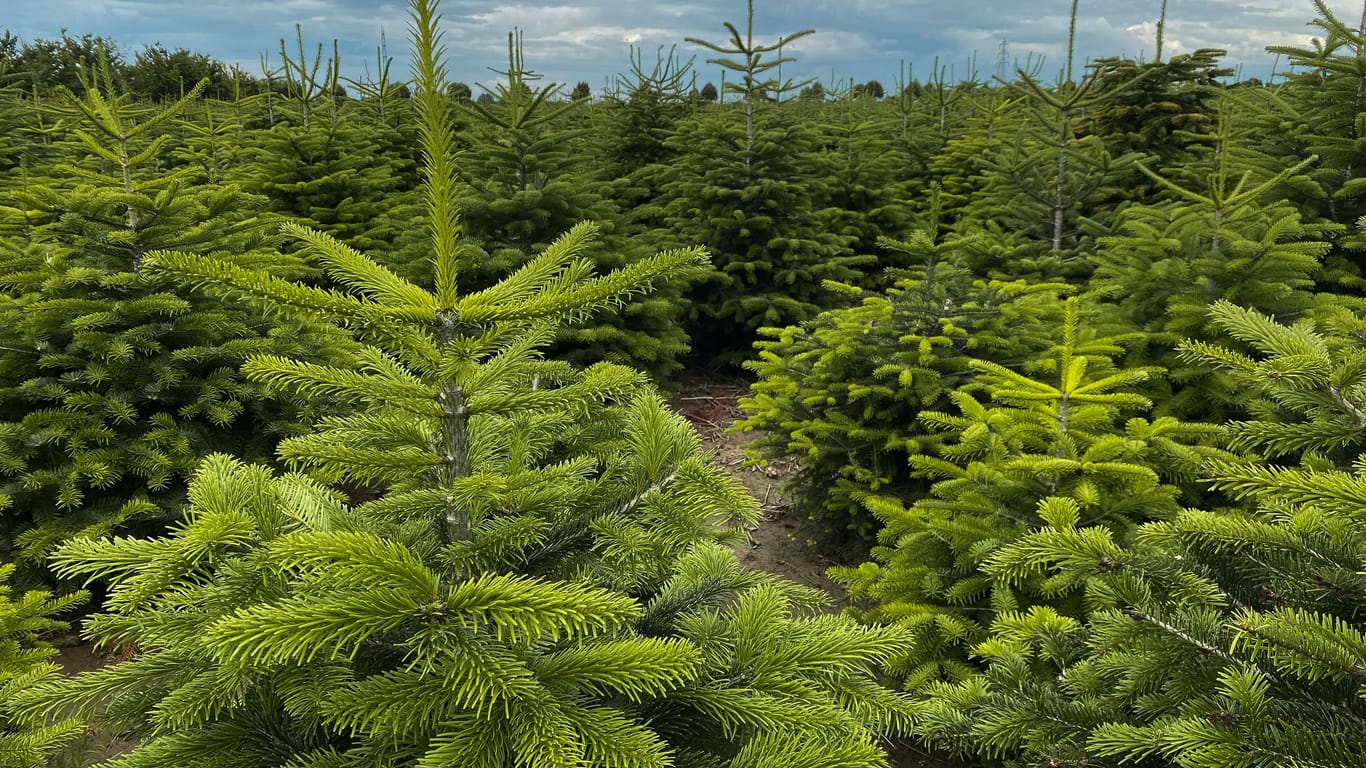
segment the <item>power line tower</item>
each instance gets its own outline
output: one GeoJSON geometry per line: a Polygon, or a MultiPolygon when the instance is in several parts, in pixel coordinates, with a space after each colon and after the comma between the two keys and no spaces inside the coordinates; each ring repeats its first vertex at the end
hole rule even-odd
{"type": "Polygon", "coordinates": [[[998,54],[996,62],[996,70],[995,74],[998,79],[1005,80],[1010,70],[1010,57],[1007,40],[1003,36],[998,49],[998,54]]]}

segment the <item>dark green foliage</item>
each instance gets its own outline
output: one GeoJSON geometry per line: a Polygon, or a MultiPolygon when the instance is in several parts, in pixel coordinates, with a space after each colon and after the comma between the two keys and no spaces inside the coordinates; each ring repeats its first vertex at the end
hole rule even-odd
{"type": "Polygon", "coordinates": [[[483,248],[468,250],[462,272],[462,285],[470,290],[485,287],[500,276],[521,265],[568,228],[587,218],[605,218],[607,212],[575,145],[585,134],[585,129],[569,125],[582,122],[583,103],[557,101],[561,88],[557,83],[533,88],[541,76],[525,68],[520,40],[509,34],[507,69],[498,73],[505,77],[493,86],[497,104],[457,103],[470,127],[458,159],[462,232],[483,248]]]}
{"type": "Polygon", "coordinates": [[[749,133],[735,106],[682,123],[668,142],[678,157],[662,187],[666,227],[682,240],[707,246],[718,274],[692,292],[699,316],[690,326],[696,348],[719,362],[738,362],[760,327],[789,325],[809,319],[838,302],[838,295],[826,288],[823,281],[858,282],[870,258],[856,256],[849,246],[852,239],[826,230],[816,208],[821,181],[805,156],[817,149],[817,133],[810,127],[763,107],[749,133]]]}
{"type": "Polygon", "coordinates": [[[1185,165],[1185,173],[1197,179],[1189,189],[1143,168],[1151,179],[1173,198],[1165,202],[1131,205],[1120,215],[1117,234],[1102,238],[1091,290],[1112,298],[1124,323],[1145,333],[1156,350],[1156,361],[1171,369],[1171,387],[1160,408],[1164,412],[1218,421],[1237,406],[1237,397],[1206,370],[1192,370],[1174,357],[1171,349],[1183,338],[1209,340],[1216,335],[1207,322],[1208,308],[1220,299],[1288,319],[1302,316],[1313,303],[1314,279],[1337,226],[1303,221],[1298,210],[1273,196],[1272,190],[1298,180],[1310,161],[1269,174],[1241,164],[1237,156],[1239,140],[1225,106],[1218,129],[1211,135],[1212,154],[1204,163],[1185,165]]]}
{"type": "Polygon", "coordinates": [[[852,95],[857,96],[866,96],[872,99],[882,99],[885,95],[885,89],[879,81],[875,80],[871,80],[866,83],[857,85],[852,90],[852,95]]]}
{"type": "MultiPolygon", "coordinates": [[[[90,86],[79,99],[68,94],[68,107],[83,123],[74,133],[97,162],[61,167],[61,186],[32,185],[18,196],[33,218],[26,241],[4,243],[0,253],[0,379],[0,490],[7,508],[2,549],[8,553],[17,532],[22,554],[36,562],[56,541],[77,532],[104,533],[129,521],[163,526],[183,500],[184,484],[200,457],[217,450],[265,459],[289,422],[291,407],[261,405],[262,386],[246,383],[235,371],[248,354],[277,350],[300,354],[322,349],[329,337],[314,337],[309,320],[272,319],[246,305],[224,303],[144,273],[143,262],[150,249],[164,247],[227,249],[243,264],[249,264],[271,245],[270,224],[255,215],[261,201],[232,186],[202,185],[192,169],[160,174],[153,169],[169,138],[157,130],[199,92],[158,113],[146,113],[112,90],[107,68],[103,87],[90,86]]],[[[305,275],[302,264],[288,259],[278,263],[281,275],[305,275]]]]}
{"type": "MultiPolygon", "coordinates": [[[[1150,170],[1161,173],[1190,159],[1190,137],[1215,132],[1215,101],[1222,87],[1217,79],[1234,73],[1218,63],[1227,52],[1215,49],[1200,49],[1167,60],[1140,64],[1131,60],[1115,58],[1098,60],[1092,64],[1097,74],[1092,89],[1109,96],[1098,109],[1088,112],[1088,132],[1101,138],[1114,157],[1139,152],[1150,170]]],[[[1129,186],[1129,200],[1156,190],[1129,186]]],[[[1129,181],[1129,185],[1152,184],[1149,179],[1137,173],[1129,181]]]]}
{"type": "Polygon", "coordinates": [[[116,47],[108,40],[102,37],[86,34],[78,38],[63,33],[60,39],[36,39],[19,45],[12,37],[6,51],[10,71],[24,82],[28,88],[36,88],[48,93],[62,88],[81,94],[90,82],[89,73],[100,61],[105,61],[115,81],[122,81],[124,62],[116,47]]]}
{"type": "MultiPolygon", "coordinates": [[[[403,253],[403,236],[417,212],[417,199],[409,194],[417,187],[416,156],[411,128],[402,124],[402,110],[384,69],[370,99],[359,103],[338,98],[340,62],[335,54],[324,60],[321,42],[310,60],[304,48],[302,32],[297,30],[297,54],[291,55],[281,39],[279,52],[282,62],[281,98],[271,94],[266,99],[270,115],[268,129],[251,133],[253,162],[237,167],[228,178],[269,199],[273,210],[340,239],[349,246],[370,252],[387,263],[402,264],[412,258],[403,253]]],[[[356,86],[364,94],[373,84],[356,86]]]]}
{"type": "MultiPolygon", "coordinates": [[[[1281,122],[1278,133],[1293,143],[1295,154],[1301,157],[1316,156],[1320,161],[1310,175],[1322,190],[1317,201],[1322,215],[1337,224],[1352,225],[1366,212],[1366,190],[1359,178],[1366,156],[1363,146],[1363,120],[1366,116],[1366,29],[1343,22],[1322,0],[1313,0],[1319,16],[1310,23],[1324,35],[1311,47],[1273,46],[1269,50],[1287,57],[1294,73],[1281,90],[1283,108],[1273,113],[1281,122]]],[[[1355,251],[1363,247],[1360,234],[1354,234],[1341,245],[1355,251]]]]}
{"type": "Polygon", "coordinates": [[[258,136],[257,161],[228,176],[248,190],[268,198],[274,211],[333,235],[353,247],[373,251],[379,259],[400,248],[404,220],[411,217],[410,207],[416,202],[400,194],[416,187],[415,162],[410,151],[403,147],[405,136],[386,124],[366,123],[349,109],[334,122],[316,123],[308,131],[291,121],[282,121],[258,136]]]}
{"type": "MultiPolygon", "coordinates": [[[[818,215],[826,232],[848,239],[848,248],[858,255],[879,254],[878,238],[899,236],[909,229],[912,182],[906,178],[905,169],[913,163],[906,146],[890,137],[890,122],[886,112],[867,99],[844,97],[835,120],[817,118],[824,148],[813,158],[824,168],[819,174],[823,182],[813,202],[819,209],[818,215]]],[[[876,263],[884,269],[907,266],[899,257],[900,251],[883,251],[876,263]]],[[[881,270],[868,269],[864,284],[881,285],[881,270]]]]}
{"type": "Polygon", "coordinates": [[[649,203],[658,193],[653,184],[662,167],[673,164],[676,153],[666,142],[679,120],[691,112],[693,107],[687,87],[692,73],[692,61],[680,61],[673,48],[665,56],[662,50],[657,51],[654,64],[647,69],[642,52],[633,49],[630,72],[622,76],[623,97],[608,103],[603,127],[607,134],[597,140],[605,148],[606,174],[618,187],[614,194],[625,209],[646,206],[646,212],[629,214],[632,220],[638,221],[658,214],[649,203]]]}
{"type": "Polygon", "coordinates": [[[739,95],[738,103],[698,112],[694,119],[681,123],[667,142],[676,159],[659,180],[665,225],[674,236],[709,248],[718,275],[692,292],[699,314],[691,326],[694,343],[706,359],[725,364],[740,362],[758,327],[797,324],[836,302],[823,281],[856,282],[869,259],[856,256],[849,247],[852,238],[827,231],[818,214],[822,180],[811,161],[820,144],[817,133],[772,102],[801,85],[779,80],[773,72],[791,58],[766,56],[813,31],[808,30],[785,36],[775,43],[763,46],[754,40],[752,1],[745,34],[727,22],[731,36],[726,45],[688,39],[723,56],[709,61],[741,74],[738,82],[724,83],[725,92],[739,95]]]}
{"type": "MultiPolygon", "coordinates": [[[[558,234],[587,218],[598,222],[607,235],[591,256],[597,268],[604,271],[633,264],[652,255],[648,249],[613,232],[617,215],[585,147],[589,131],[581,126],[588,105],[580,101],[558,102],[559,85],[531,87],[540,77],[525,68],[520,41],[509,35],[507,78],[494,86],[498,104],[458,103],[457,108],[471,124],[466,145],[457,155],[462,233],[471,241],[462,250],[461,288],[468,291],[487,287],[496,277],[525,263],[547,247],[558,234]]],[[[661,377],[678,369],[677,358],[688,349],[687,334],[677,321],[684,310],[679,297],[687,282],[697,271],[677,273],[674,283],[660,286],[659,293],[628,302],[616,312],[599,314],[594,323],[564,330],[565,355],[579,363],[608,360],[640,366],[661,377]]]]}
{"type": "Polygon", "coordinates": [[[448,85],[447,89],[447,93],[449,97],[457,101],[467,101],[471,99],[473,94],[472,90],[468,84],[461,82],[455,82],[448,85]]]}
{"type": "Polygon", "coordinates": [[[205,55],[180,48],[170,52],[160,43],[147,47],[137,53],[132,63],[127,66],[125,76],[128,89],[142,97],[156,102],[177,101],[202,80],[206,81],[203,91],[206,95],[221,99],[229,95],[233,86],[233,76],[223,64],[205,55]]]}

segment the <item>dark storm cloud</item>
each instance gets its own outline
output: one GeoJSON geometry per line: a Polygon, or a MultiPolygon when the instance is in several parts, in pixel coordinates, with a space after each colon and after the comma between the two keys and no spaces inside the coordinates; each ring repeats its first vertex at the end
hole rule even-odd
{"type": "MultiPolygon", "coordinates": [[[[1070,0],[980,0],[971,3],[936,0],[793,0],[781,3],[759,0],[754,31],[764,40],[813,26],[819,33],[796,42],[790,51],[800,62],[784,72],[784,77],[894,81],[903,58],[923,77],[936,57],[959,77],[968,73],[975,54],[978,75],[994,74],[1000,41],[1006,40],[1011,61],[1025,62],[1027,54],[1046,57],[1045,74],[1056,71],[1064,56],[1070,0]]],[[[308,49],[337,38],[346,73],[354,77],[373,67],[381,29],[385,30],[398,74],[407,74],[406,5],[383,0],[0,0],[0,24],[26,39],[57,36],[63,27],[73,34],[98,33],[120,42],[127,56],[152,43],[201,51],[257,72],[263,51],[278,66],[278,38],[294,39],[294,24],[302,24],[308,49]]],[[[588,81],[595,89],[613,74],[627,70],[629,45],[641,47],[651,59],[657,46],[676,44],[688,55],[696,54],[701,80],[719,80],[719,69],[703,62],[710,54],[682,43],[686,36],[723,41],[725,19],[743,27],[745,3],[714,1],[647,3],[636,0],[590,0],[573,3],[448,0],[442,4],[452,78],[485,83],[496,77],[487,68],[505,65],[507,32],[515,26],[524,31],[527,65],[558,82],[588,81]]],[[[1230,63],[1242,63],[1249,74],[1264,75],[1271,62],[1264,46],[1280,43],[1306,43],[1314,30],[1305,24],[1315,15],[1309,1],[1169,0],[1166,51],[1172,54],[1210,46],[1230,50],[1230,63]]],[[[1152,56],[1159,0],[1141,4],[1123,0],[1081,0],[1077,34],[1078,60],[1107,55],[1152,56]]],[[[1330,4],[1347,14],[1344,0],[1330,4]]]]}

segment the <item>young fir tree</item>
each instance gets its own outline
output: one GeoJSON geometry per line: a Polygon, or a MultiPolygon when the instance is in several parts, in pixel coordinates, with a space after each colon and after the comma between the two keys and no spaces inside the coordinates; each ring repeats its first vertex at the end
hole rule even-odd
{"type": "Polygon", "coordinates": [[[775,102],[799,86],[779,78],[774,70],[794,59],[782,55],[781,48],[813,31],[785,35],[770,45],[755,41],[753,1],[750,1],[745,32],[726,22],[731,38],[724,44],[688,39],[722,56],[708,61],[740,75],[737,82],[723,82],[722,95],[735,94],[739,101],[699,112],[694,119],[683,122],[667,143],[678,153],[660,185],[666,226],[676,238],[707,246],[718,274],[715,279],[698,285],[693,292],[696,318],[690,327],[695,345],[706,359],[733,365],[746,357],[758,327],[782,327],[809,319],[838,302],[838,295],[823,287],[826,279],[855,284],[872,258],[855,256],[847,236],[827,231],[818,213],[824,179],[812,156],[818,147],[818,133],[789,110],[780,110],[775,102]]]}
{"type": "Polygon", "coordinates": [[[1114,367],[1112,359],[1124,351],[1117,338],[1097,337],[1082,325],[1076,298],[1066,301],[1061,343],[1040,361],[1042,377],[1033,378],[991,361],[969,360],[988,401],[960,388],[951,395],[960,415],[926,411],[919,416],[932,430],[946,434],[935,454],[910,456],[914,474],[935,481],[928,494],[911,503],[893,497],[871,496],[867,506],[885,523],[871,563],[833,571],[855,598],[871,602],[864,616],[867,621],[898,624],[914,631],[916,640],[890,668],[912,691],[972,678],[977,672],[964,653],[985,638],[996,617],[1044,604],[1075,618],[1083,613],[1080,591],[1064,580],[995,580],[985,567],[999,550],[1049,523],[1034,512],[1042,500],[1068,505],[1086,523],[1122,537],[1140,522],[1177,515],[1181,484],[1189,487],[1204,459],[1222,454],[1208,445],[1217,427],[1183,424],[1168,416],[1151,421],[1129,415],[1152,408],[1152,403],[1135,389],[1158,370],[1114,367]]]}
{"type": "Polygon", "coordinates": [[[1155,348],[1154,360],[1170,370],[1170,391],[1161,398],[1163,412],[1219,421],[1236,405],[1219,379],[1206,369],[1193,369],[1174,356],[1173,349],[1183,338],[1210,340],[1217,334],[1207,323],[1208,308],[1221,299],[1287,319],[1304,315],[1312,306],[1314,281],[1337,225],[1304,221],[1299,212],[1276,193],[1310,166],[1312,159],[1269,174],[1256,167],[1258,158],[1243,160],[1244,136],[1230,114],[1234,104],[1226,102],[1220,109],[1217,129],[1206,138],[1211,152],[1204,162],[1189,164],[1182,173],[1197,177],[1188,187],[1139,166],[1171,199],[1128,206],[1119,218],[1118,233],[1102,238],[1090,289],[1112,299],[1122,322],[1145,333],[1155,348]]]}
{"type": "Polygon", "coordinates": [[[947,65],[941,65],[937,56],[931,68],[931,77],[923,84],[911,78],[911,70],[908,66],[898,77],[898,94],[894,103],[899,117],[898,137],[912,157],[919,159],[918,165],[927,165],[963,127],[963,120],[971,114],[970,97],[979,91],[981,85],[974,70],[967,77],[959,79],[951,76],[947,65]]]}
{"type": "Polygon", "coordinates": [[[611,179],[614,200],[624,213],[625,224],[633,229],[663,226],[663,212],[654,202],[660,191],[661,173],[675,162],[679,148],[669,146],[667,140],[678,122],[696,110],[689,87],[695,79],[691,58],[683,62],[672,47],[666,56],[661,48],[657,51],[654,64],[647,70],[642,52],[632,47],[629,72],[619,76],[618,82],[625,91],[619,98],[609,100],[602,105],[605,115],[598,125],[602,134],[593,140],[603,154],[606,178],[611,179]]]}
{"type": "Polygon", "coordinates": [[[26,725],[13,717],[12,707],[23,692],[56,679],[61,669],[51,661],[57,651],[42,640],[44,634],[65,629],[67,625],[53,617],[80,603],[87,597],[82,593],[73,593],[59,599],[39,590],[14,596],[9,583],[14,571],[14,564],[0,564],[0,765],[16,768],[43,768],[49,764],[49,757],[65,743],[82,732],[84,725],[79,719],[64,717],[43,726],[26,725]]]}
{"type": "MultiPolygon", "coordinates": [[[[892,120],[885,107],[874,99],[868,91],[856,96],[847,95],[837,101],[833,115],[825,104],[819,103],[811,118],[818,122],[824,150],[813,157],[823,181],[816,203],[826,231],[849,239],[849,247],[855,254],[879,254],[878,240],[882,237],[899,237],[910,228],[910,212],[905,200],[911,196],[912,184],[904,171],[913,161],[904,144],[895,141],[891,136],[892,120]]],[[[899,253],[883,251],[876,263],[885,268],[912,266],[895,258],[899,253]]],[[[871,286],[886,285],[882,275],[870,269],[865,283],[871,286]]]]}
{"type": "Polygon", "coordinates": [[[1021,98],[1013,87],[999,85],[984,89],[981,93],[965,101],[968,112],[955,134],[947,138],[942,147],[927,160],[925,171],[921,178],[928,188],[939,190],[943,196],[944,220],[946,224],[955,224],[959,210],[980,189],[983,176],[989,168],[989,159],[1003,150],[1005,140],[1014,135],[1012,128],[1018,125],[1021,98]]]}
{"type": "Polygon", "coordinates": [[[1085,278],[1090,270],[1086,221],[1096,217],[1124,193],[1119,184],[1123,172],[1137,157],[1112,155],[1098,136],[1078,135],[1078,117],[1099,108],[1129,88],[1125,82],[1103,92],[1096,89],[1101,71],[1093,67],[1084,77],[1075,78],[1074,57],[1078,1],[1072,1],[1065,66],[1052,90],[1024,69],[1017,69],[1024,111],[998,153],[987,158],[981,188],[962,211],[968,226],[999,227],[1013,237],[1008,260],[993,266],[1001,275],[1042,279],[1085,278]]]}
{"type": "Polygon", "coordinates": [[[296,28],[298,53],[291,56],[281,38],[279,53],[282,60],[283,98],[272,103],[269,129],[251,133],[253,160],[228,177],[249,191],[267,197],[276,212],[337,237],[351,247],[367,251],[384,262],[402,257],[388,255],[399,249],[406,217],[412,214],[417,200],[409,194],[417,187],[416,157],[411,145],[412,136],[379,119],[366,120],[367,115],[342,94],[339,55],[324,58],[321,42],[311,60],[304,48],[302,32],[296,28]]]}
{"type": "Polygon", "coordinates": [[[312,395],[329,394],[358,406],[355,415],[325,419],[315,433],[286,441],[280,454],[300,471],[283,477],[220,455],[200,465],[185,525],[166,538],[73,541],[56,558],[64,572],[111,579],[108,611],[87,624],[95,638],[136,650],[126,662],[26,696],[27,713],[96,713],[142,737],[121,766],[195,766],[207,759],[240,766],[659,766],[877,766],[886,764],[876,736],[904,722],[905,705],[871,678],[868,670],[901,643],[900,634],[805,611],[813,594],[770,576],[739,570],[727,526],[754,513],[740,485],[701,457],[696,434],[628,369],[604,363],[582,371],[538,355],[560,323],[614,303],[705,257],[699,248],[667,252],[597,277],[583,254],[594,227],[576,227],[519,270],[482,291],[461,293],[452,142],[433,4],[415,0],[412,15],[435,290],[424,291],[321,233],[290,227],[346,291],[322,291],[204,256],[158,252],[156,268],[287,307],[322,313],[353,328],[367,342],[357,368],[326,367],[270,355],[250,361],[248,374],[312,395]],[[378,494],[353,507],[323,483],[344,479],[378,494]]]}
{"type": "MultiPolygon", "coordinates": [[[[145,271],[145,256],[153,248],[182,247],[229,251],[241,264],[255,263],[272,244],[265,222],[255,215],[262,201],[232,186],[201,184],[192,168],[164,172],[156,167],[170,139],[159,131],[197,95],[198,90],[152,114],[133,105],[130,96],[113,91],[106,67],[101,82],[92,81],[80,99],[67,92],[68,110],[82,121],[74,131],[92,162],[59,166],[63,186],[33,185],[17,197],[31,217],[27,240],[0,250],[0,428],[0,495],[6,506],[4,547],[17,541],[23,555],[38,560],[56,540],[80,531],[98,534],[127,522],[162,524],[183,499],[184,483],[200,458],[214,450],[267,459],[296,408],[261,402],[262,386],[244,381],[235,370],[248,355],[274,350],[300,355],[345,343],[305,321],[274,323],[254,308],[185,289],[145,271]]],[[[305,275],[310,271],[295,259],[276,260],[280,275],[305,275]]]]}
{"type": "Polygon", "coordinates": [[[930,222],[903,241],[882,240],[897,260],[919,264],[889,273],[896,283],[884,292],[851,292],[863,299],[854,307],[826,311],[804,324],[764,331],[756,360],[745,363],[757,376],[750,395],[739,402],[745,418],[737,423],[738,429],[762,431],[753,448],[765,459],[796,456],[800,467],[789,488],[825,545],[840,546],[852,532],[856,550],[874,539],[879,526],[862,502],[870,494],[910,497],[928,488],[907,473],[907,456],[929,452],[939,438],[916,419],[921,411],[947,407],[949,394],[972,378],[968,360],[978,358],[1005,363],[1020,363],[1045,342],[1045,328],[1056,319],[1054,294],[1065,286],[1054,284],[1029,286],[1022,282],[978,281],[963,265],[973,245],[972,239],[943,236],[936,221],[937,206],[932,205],[930,222]]]}
{"type": "MultiPolygon", "coordinates": [[[[1366,159],[1363,143],[1366,115],[1366,14],[1355,26],[1339,18],[1323,0],[1313,0],[1319,16],[1309,23],[1324,33],[1311,47],[1273,46],[1267,50],[1286,57],[1292,73],[1278,93],[1283,97],[1282,108],[1271,112],[1275,134],[1285,138],[1298,160],[1315,155],[1320,160],[1308,174],[1319,189],[1317,194],[1300,194],[1299,198],[1328,220],[1348,227],[1366,212],[1366,187],[1360,178],[1366,159]]],[[[1340,249],[1355,252],[1366,246],[1360,232],[1351,232],[1337,242],[1340,249]]],[[[1346,274],[1360,278],[1360,268],[1342,264],[1346,274]]],[[[1340,254],[1354,263],[1353,254],[1340,254]]]]}
{"type": "Polygon", "coordinates": [[[920,723],[925,738],[1031,765],[1176,765],[1185,768],[1360,765],[1366,758],[1366,646],[1361,618],[1366,599],[1362,554],[1366,549],[1366,513],[1360,457],[1340,469],[1316,457],[1360,446],[1366,402],[1366,351],[1357,339],[1323,335],[1306,323],[1286,326],[1223,301],[1211,308],[1216,325],[1252,348],[1251,355],[1213,344],[1189,343],[1185,353],[1194,361],[1221,368],[1244,385],[1249,396],[1277,407],[1235,428],[1239,444],[1270,456],[1304,455],[1300,467],[1263,466],[1258,463],[1213,462],[1206,471],[1211,484],[1242,503],[1218,512],[1186,510],[1169,520],[1145,524],[1128,543],[1105,528],[1083,525],[1073,503],[1048,500],[1045,528],[998,552],[986,568],[994,577],[1015,583],[1039,578],[1086,591],[1089,611],[1085,617],[1067,618],[1041,610],[1008,614],[976,652],[989,666],[984,678],[933,690],[920,723]]]}
{"type": "MultiPolygon", "coordinates": [[[[1234,71],[1218,63],[1228,52],[1216,49],[1198,49],[1190,53],[1145,63],[1119,58],[1105,58],[1093,63],[1096,79],[1093,87],[1097,92],[1110,94],[1098,108],[1086,113],[1087,133],[1100,137],[1112,156],[1118,157],[1136,153],[1144,157],[1143,165],[1160,176],[1193,160],[1192,137],[1213,133],[1216,128],[1217,97],[1223,89],[1218,78],[1233,76],[1234,71]]],[[[1159,190],[1149,178],[1134,166],[1124,184],[1127,200],[1144,201],[1159,190]]]]}
{"type": "Polygon", "coordinates": [[[458,154],[460,207],[463,232],[483,250],[470,249],[464,269],[464,288],[480,290],[527,261],[572,225],[587,218],[605,219],[609,213],[585,166],[585,153],[577,151],[588,131],[583,125],[584,102],[561,101],[562,87],[554,82],[536,87],[542,76],[526,67],[520,31],[508,35],[508,62],[506,70],[493,70],[504,78],[484,89],[495,97],[492,105],[464,101],[457,106],[470,124],[466,144],[458,154]]]}
{"type": "MultiPolygon", "coordinates": [[[[582,125],[590,106],[582,101],[559,102],[563,90],[557,83],[534,87],[540,76],[525,67],[520,33],[511,33],[508,42],[508,68],[500,73],[506,79],[495,84],[496,104],[465,102],[456,105],[470,125],[466,146],[458,153],[459,201],[463,231],[475,247],[465,248],[461,282],[462,290],[483,289],[504,273],[529,261],[569,227],[584,219],[596,220],[604,232],[602,245],[592,254],[597,267],[602,271],[623,267],[653,254],[615,231],[618,216],[588,149],[590,130],[582,125]]],[[[679,274],[679,282],[660,285],[658,293],[629,301],[615,313],[596,316],[595,322],[564,330],[564,346],[558,353],[580,363],[604,360],[632,364],[659,376],[678,370],[677,358],[688,349],[687,334],[677,320],[684,310],[680,300],[687,275],[679,274]]]]}

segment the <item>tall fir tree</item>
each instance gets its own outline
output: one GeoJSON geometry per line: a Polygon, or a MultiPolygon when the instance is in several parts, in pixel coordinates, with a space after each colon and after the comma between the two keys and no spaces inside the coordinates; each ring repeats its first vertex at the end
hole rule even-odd
{"type": "MultiPolygon", "coordinates": [[[[471,246],[464,249],[461,289],[476,290],[491,284],[497,277],[533,259],[563,231],[582,219],[594,219],[604,234],[592,257],[601,271],[619,268],[649,257],[654,252],[618,231],[619,216],[589,149],[591,131],[583,125],[590,107],[585,101],[561,101],[562,89],[558,84],[535,85],[542,77],[526,67],[519,31],[508,35],[508,69],[497,72],[504,77],[489,90],[496,95],[495,103],[461,102],[456,105],[470,126],[467,142],[458,155],[461,222],[471,246]]],[[[677,358],[688,350],[688,336],[678,320],[684,308],[679,300],[690,275],[680,272],[674,281],[660,286],[657,294],[632,299],[613,313],[600,313],[593,322],[562,330],[564,343],[559,353],[581,364],[604,360],[640,366],[661,377],[678,370],[677,358]]]]}
{"type": "Polygon", "coordinates": [[[1216,373],[1188,366],[1175,356],[1175,346],[1184,338],[1212,340],[1217,332],[1208,325],[1208,308],[1221,299],[1289,319],[1306,314],[1314,304],[1313,289],[1332,236],[1341,230],[1335,224],[1307,221],[1276,192],[1303,175],[1313,159],[1269,172],[1260,167],[1266,157],[1246,147],[1246,128],[1238,125],[1232,113],[1237,104],[1229,99],[1221,106],[1217,128],[1205,138],[1208,151],[1203,161],[1186,165],[1180,173],[1192,177],[1188,186],[1139,166],[1171,199],[1131,205],[1120,216],[1116,234],[1102,238],[1090,289],[1099,295],[1114,298],[1119,321],[1148,335],[1153,360],[1172,372],[1161,396],[1163,412],[1221,421],[1238,406],[1216,373]]]}
{"type": "MultiPolygon", "coordinates": [[[[1322,0],[1313,0],[1318,16],[1309,23],[1323,33],[1313,46],[1270,46],[1269,51],[1285,57],[1292,71],[1282,89],[1282,109],[1269,110],[1276,134],[1287,138],[1299,159],[1315,156],[1320,160],[1309,173],[1320,192],[1298,196],[1313,205],[1318,214],[1339,225],[1352,226],[1366,211],[1366,188],[1360,180],[1360,170],[1366,162],[1362,147],[1366,117],[1366,14],[1355,26],[1342,19],[1322,0]]],[[[1337,242],[1347,262],[1356,262],[1355,253],[1366,246],[1360,232],[1351,232],[1337,242]]],[[[1343,264],[1338,279],[1349,278],[1360,288],[1361,273],[1353,264],[1343,264]]]]}
{"type": "Polygon", "coordinates": [[[315,289],[212,257],[158,251],[156,269],[278,305],[322,313],[354,329],[365,342],[358,368],[325,367],[276,356],[254,357],[246,372],[310,396],[329,395],[359,408],[283,445],[280,454],[300,471],[281,477],[221,456],[200,465],[186,524],[166,538],[72,541],[57,557],[64,571],[112,580],[108,611],[87,623],[96,638],[135,649],[130,661],[25,695],[29,717],[66,711],[97,714],[144,737],[121,766],[192,766],[211,758],[244,766],[697,766],[882,766],[886,760],[877,738],[906,722],[906,703],[874,682],[869,671],[902,642],[900,634],[808,612],[821,598],[769,575],[740,570],[735,555],[721,546],[755,510],[738,483],[701,457],[696,434],[644,387],[639,373],[606,363],[582,371],[536,354],[553,340],[555,325],[616,303],[705,257],[699,248],[667,252],[597,277],[584,254],[595,228],[577,226],[513,274],[481,291],[462,294],[453,145],[434,5],[413,2],[418,104],[435,275],[431,292],[404,280],[327,236],[298,226],[289,229],[347,291],[315,289]],[[324,483],[344,480],[372,490],[372,500],[352,506],[324,483]]]}
{"type": "Polygon", "coordinates": [[[681,123],[667,142],[678,154],[661,185],[666,227],[684,241],[703,244],[711,251],[716,277],[697,286],[692,293],[695,308],[691,331],[702,358],[721,364],[735,364],[747,357],[758,327],[782,327],[807,320],[839,301],[839,295],[825,289],[823,281],[857,282],[872,259],[855,255],[850,247],[851,237],[827,231],[818,213],[822,182],[811,156],[819,144],[816,131],[773,103],[798,86],[780,79],[775,69],[794,59],[782,54],[782,47],[813,32],[807,29],[764,45],[754,37],[754,4],[750,1],[744,33],[728,22],[724,24],[731,37],[723,44],[688,39],[720,55],[709,61],[739,75],[738,82],[724,82],[721,95],[733,94],[739,99],[716,110],[701,110],[695,119],[681,123]]]}
{"type": "Polygon", "coordinates": [[[1078,134],[1078,116],[1100,109],[1127,90],[1131,83],[1122,83],[1101,92],[1096,87],[1102,72],[1094,66],[1082,77],[1075,70],[1075,49],[1079,0],[1072,1],[1064,66],[1051,90],[1032,73],[1016,69],[1022,110],[996,153],[985,158],[981,189],[964,205],[964,226],[994,228],[1007,236],[1003,259],[992,265],[992,274],[1048,280],[1059,279],[1084,280],[1092,267],[1087,255],[1091,238],[1088,223],[1122,194],[1119,184],[1124,172],[1137,158],[1132,155],[1113,156],[1099,137],[1078,134]]]}

